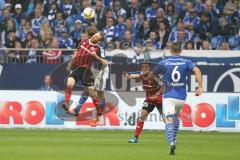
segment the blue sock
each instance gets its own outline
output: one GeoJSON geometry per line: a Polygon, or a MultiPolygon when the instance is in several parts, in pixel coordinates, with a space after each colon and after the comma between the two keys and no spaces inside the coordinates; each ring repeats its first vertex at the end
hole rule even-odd
{"type": "Polygon", "coordinates": [[[170,146],[173,142],[174,144],[174,137],[173,139],[174,135],[174,129],[173,122],[167,122],[165,125],[165,130],[166,136],[169,144],[170,146]]]}
{"type": "Polygon", "coordinates": [[[174,136],[173,137],[175,143],[176,141],[176,139],[179,129],[180,122],[179,118],[175,117],[173,121],[174,129],[174,136]]]}
{"type": "Polygon", "coordinates": [[[89,95],[87,92],[83,92],[80,97],[78,105],[75,110],[79,112],[82,106],[86,101],[88,99],[89,95]]]}
{"type": "Polygon", "coordinates": [[[105,106],[105,99],[100,99],[99,106],[103,109],[105,106]]]}

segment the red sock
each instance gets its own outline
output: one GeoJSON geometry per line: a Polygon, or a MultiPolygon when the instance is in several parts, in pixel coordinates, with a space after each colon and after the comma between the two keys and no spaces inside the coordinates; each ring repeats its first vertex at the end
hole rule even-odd
{"type": "Polygon", "coordinates": [[[100,110],[99,102],[100,102],[98,98],[92,98],[94,106],[95,106],[97,112],[96,117],[100,116],[101,115],[100,110]]]}
{"type": "Polygon", "coordinates": [[[137,122],[137,124],[135,132],[135,136],[138,137],[140,136],[142,130],[144,125],[144,121],[139,119],[137,122]]]}
{"type": "Polygon", "coordinates": [[[72,91],[72,87],[67,86],[65,92],[65,102],[69,103],[71,97],[72,91]]]}

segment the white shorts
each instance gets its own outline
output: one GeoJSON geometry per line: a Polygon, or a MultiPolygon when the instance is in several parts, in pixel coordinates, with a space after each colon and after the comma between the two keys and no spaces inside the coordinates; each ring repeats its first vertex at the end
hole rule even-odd
{"type": "Polygon", "coordinates": [[[180,112],[183,106],[184,106],[185,100],[181,100],[172,98],[163,98],[163,115],[166,117],[172,115],[179,115],[180,112]]]}
{"type": "Polygon", "coordinates": [[[104,67],[103,66],[101,70],[99,70],[93,69],[94,82],[94,86],[96,90],[101,91],[105,91],[106,87],[106,81],[109,77],[109,67],[107,66],[104,67]]]}

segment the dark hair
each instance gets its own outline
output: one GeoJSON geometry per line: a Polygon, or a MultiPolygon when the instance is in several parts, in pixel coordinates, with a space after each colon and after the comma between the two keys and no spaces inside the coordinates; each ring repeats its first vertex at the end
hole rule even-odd
{"type": "Polygon", "coordinates": [[[97,28],[92,26],[91,26],[87,28],[86,31],[89,36],[90,37],[91,37],[95,34],[97,33],[97,28]]]}
{"type": "Polygon", "coordinates": [[[166,7],[166,12],[169,13],[170,11],[169,12],[168,8],[170,5],[172,7],[172,11],[170,12],[174,13],[175,9],[175,7],[173,3],[168,3],[166,7]]]}
{"type": "Polygon", "coordinates": [[[182,49],[182,43],[178,41],[173,43],[172,42],[171,48],[170,46],[171,51],[173,54],[177,54],[181,53],[182,49]]]}
{"type": "Polygon", "coordinates": [[[196,48],[194,46],[194,42],[190,40],[188,41],[187,41],[184,47],[184,49],[189,49],[187,48],[188,44],[191,44],[193,48],[192,49],[196,48]]]}

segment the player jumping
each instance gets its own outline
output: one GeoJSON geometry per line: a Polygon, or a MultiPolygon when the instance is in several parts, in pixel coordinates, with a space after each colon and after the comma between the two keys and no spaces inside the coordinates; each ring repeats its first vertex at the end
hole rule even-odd
{"type": "Polygon", "coordinates": [[[159,62],[159,63],[153,70],[150,74],[148,78],[151,79],[154,77],[162,76],[161,78],[164,82],[163,105],[163,113],[165,124],[165,129],[166,135],[169,145],[169,155],[174,155],[176,147],[176,137],[179,130],[179,113],[183,106],[187,95],[186,90],[186,77],[190,71],[195,74],[198,84],[198,88],[196,91],[196,95],[198,96],[202,94],[202,77],[200,69],[193,64],[191,60],[188,60],[181,56],[180,55],[182,51],[181,44],[180,42],[176,42],[172,44],[170,51],[172,55],[169,57],[159,62]]]}
{"type": "MultiPolygon", "coordinates": [[[[96,89],[98,98],[94,98],[96,99],[92,100],[98,103],[96,107],[97,111],[96,118],[89,124],[93,127],[105,122],[102,122],[103,120],[100,122],[99,119],[103,119],[104,118],[102,116],[105,105],[105,98],[104,93],[106,86],[106,82],[108,78],[109,74],[109,67],[106,65],[104,66],[95,61],[94,60],[93,67],[93,75],[95,80],[94,81],[94,88],[96,89]]],[[[78,116],[81,108],[84,103],[85,103],[89,96],[89,94],[88,92],[84,90],[85,91],[81,94],[78,105],[74,110],[74,114],[77,116],[78,116]]],[[[86,31],[86,35],[89,37],[91,37],[98,31],[93,27],[89,27],[86,31]]],[[[101,53],[100,51],[101,57],[105,57],[104,52],[105,52],[103,48],[101,47],[100,46],[101,53]]]]}
{"type": "MultiPolygon", "coordinates": [[[[94,88],[94,80],[93,75],[91,69],[90,69],[94,60],[98,61],[99,62],[104,66],[105,66],[109,63],[107,61],[101,58],[100,57],[99,52],[100,54],[100,48],[98,44],[98,43],[104,39],[104,36],[102,32],[98,32],[92,36],[91,39],[85,39],[81,41],[79,46],[80,46],[73,56],[69,63],[67,67],[68,75],[67,82],[67,86],[65,92],[65,100],[62,106],[65,110],[66,112],[71,113],[69,109],[69,103],[71,96],[73,87],[76,81],[80,80],[82,83],[86,88],[86,90],[90,95],[93,99],[97,97],[97,94],[94,88]]],[[[97,102],[93,102],[96,106],[97,102]]]]}
{"type": "Polygon", "coordinates": [[[129,75],[128,73],[124,73],[124,76],[129,79],[140,79],[143,86],[143,89],[146,90],[146,98],[143,104],[141,112],[141,116],[139,117],[135,131],[135,135],[127,142],[131,143],[138,143],[138,139],[140,135],[143,128],[145,119],[148,117],[149,113],[151,113],[154,109],[156,106],[161,116],[162,114],[162,87],[163,83],[157,79],[149,80],[147,78],[149,74],[150,70],[150,64],[148,63],[144,63],[143,62],[141,71],[142,70],[141,74],[135,74],[129,75]]]}

